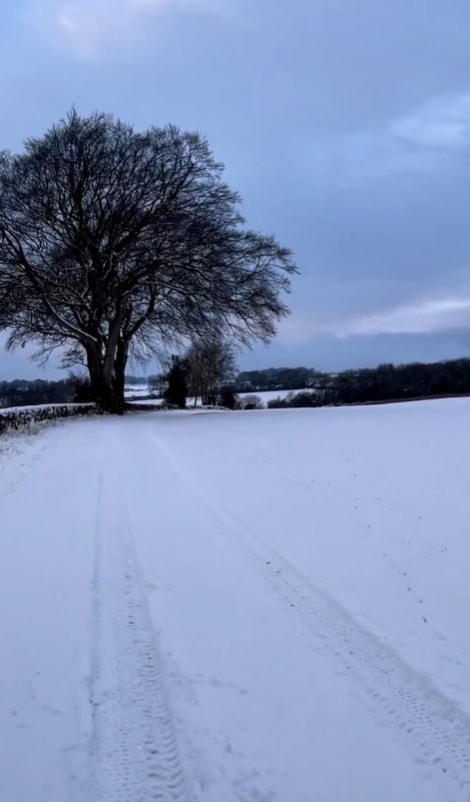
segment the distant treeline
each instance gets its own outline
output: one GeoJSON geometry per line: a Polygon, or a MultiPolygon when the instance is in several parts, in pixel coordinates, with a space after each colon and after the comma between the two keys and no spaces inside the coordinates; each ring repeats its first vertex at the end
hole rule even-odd
{"type": "Polygon", "coordinates": [[[58,381],[35,380],[31,381],[23,380],[16,380],[8,382],[0,382],[0,408],[14,407],[45,404],[62,404],[86,402],[91,401],[89,382],[79,377],[71,376],[66,379],[58,381]]]}
{"type": "Polygon", "coordinates": [[[238,374],[234,383],[234,390],[239,393],[250,392],[258,392],[276,390],[296,390],[309,387],[314,380],[322,374],[315,370],[304,367],[288,368],[271,368],[262,370],[248,371],[244,371],[238,374]]]}
{"type": "MultiPolygon", "coordinates": [[[[0,408],[38,405],[43,404],[53,404],[86,403],[92,401],[90,383],[86,377],[70,374],[66,379],[55,381],[39,380],[26,380],[0,381],[0,408]]],[[[147,380],[143,377],[129,376],[125,378],[127,386],[145,384],[147,380]]]]}
{"type": "MultiPolygon", "coordinates": [[[[470,394],[470,359],[463,358],[458,360],[444,361],[429,364],[415,363],[400,365],[385,364],[373,369],[350,370],[337,373],[325,373],[304,367],[294,368],[274,368],[239,373],[231,387],[235,393],[255,393],[266,391],[296,390],[302,392],[286,399],[268,402],[270,407],[301,406],[318,406],[390,401],[445,395],[455,395],[470,394]]],[[[91,399],[89,383],[79,377],[69,375],[67,379],[55,382],[45,380],[0,382],[0,407],[46,404],[59,404],[75,402],[87,402],[91,399]]],[[[134,377],[126,377],[126,384],[145,384],[146,379],[134,377]]]]}
{"type": "Polygon", "coordinates": [[[125,377],[125,386],[142,385],[146,385],[149,379],[143,376],[127,375],[125,377]]]}
{"type": "Polygon", "coordinates": [[[315,374],[303,391],[285,399],[272,401],[267,404],[270,408],[292,406],[318,406],[381,402],[448,395],[470,394],[470,358],[428,364],[416,363],[395,366],[391,364],[381,365],[374,369],[349,370],[336,374],[315,374]]]}

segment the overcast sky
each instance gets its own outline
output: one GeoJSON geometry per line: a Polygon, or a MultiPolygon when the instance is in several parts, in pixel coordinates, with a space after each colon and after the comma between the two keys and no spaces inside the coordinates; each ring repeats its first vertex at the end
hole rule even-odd
{"type": "MultiPolygon", "coordinates": [[[[302,274],[294,280],[290,315],[270,349],[257,349],[241,358],[242,367],[299,364],[333,370],[388,361],[430,360],[470,354],[470,7],[466,0],[183,0],[20,0],[2,4],[0,24],[1,108],[0,148],[20,149],[25,137],[40,134],[75,104],[79,112],[109,111],[140,128],[170,122],[206,134],[217,157],[226,163],[227,180],[242,193],[248,223],[293,248],[302,274]]],[[[23,352],[10,356],[0,351],[0,379],[39,374],[23,352]]]]}

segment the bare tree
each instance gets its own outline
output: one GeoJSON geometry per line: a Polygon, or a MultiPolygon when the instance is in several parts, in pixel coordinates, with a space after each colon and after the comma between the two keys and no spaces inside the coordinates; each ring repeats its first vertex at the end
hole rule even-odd
{"type": "Polygon", "coordinates": [[[289,289],[289,275],[296,271],[290,251],[280,246],[274,238],[246,230],[239,209],[240,197],[222,181],[222,166],[215,161],[206,141],[199,134],[183,132],[172,126],[139,132],[103,113],[81,118],[74,110],[39,139],[30,139],[20,155],[3,154],[0,160],[0,328],[10,329],[10,348],[34,340],[45,358],[56,348],[64,349],[66,365],[82,363],[88,368],[94,396],[104,409],[120,412],[124,406],[124,374],[129,355],[144,361],[162,345],[217,331],[228,333],[238,342],[272,339],[277,321],[288,312],[281,295],[289,289]]]}
{"type": "Polygon", "coordinates": [[[200,396],[203,404],[208,404],[221,385],[234,379],[236,368],[236,361],[234,345],[219,335],[212,335],[207,337],[199,338],[194,341],[186,353],[186,360],[188,365],[190,386],[194,399],[195,407],[200,396]]]}

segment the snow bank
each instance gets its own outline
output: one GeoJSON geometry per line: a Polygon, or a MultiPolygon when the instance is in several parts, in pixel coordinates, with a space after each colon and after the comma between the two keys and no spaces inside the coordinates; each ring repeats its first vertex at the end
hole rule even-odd
{"type": "Polygon", "coordinates": [[[317,802],[469,802],[470,773],[470,632],[469,625],[470,504],[468,499],[470,399],[382,406],[236,412],[194,410],[85,420],[49,430],[0,456],[0,640],[5,656],[0,671],[0,799],[43,802],[61,798],[81,802],[162,798],[179,802],[247,802],[251,800],[317,802]]]}

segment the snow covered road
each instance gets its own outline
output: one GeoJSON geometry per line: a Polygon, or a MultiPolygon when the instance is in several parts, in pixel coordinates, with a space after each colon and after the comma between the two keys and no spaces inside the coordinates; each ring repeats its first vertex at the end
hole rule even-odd
{"type": "Polygon", "coordinates": [[[0,441],[0,744],[0,799],[4,802],[149,802],[457,802],[470,800],[470,629],[468,625],[470,544],[468,491],[470,402],[465,400],[371,408],[225,413],[144,413],[117,420],[87,420],[59,426],[26,441],[0,441]]]}

